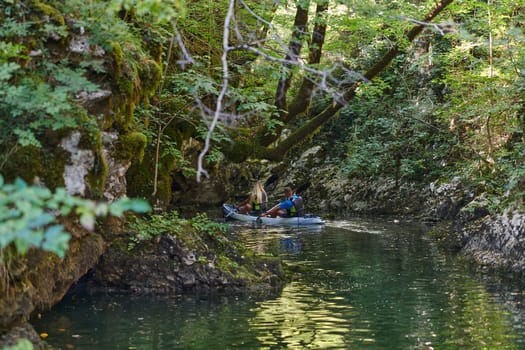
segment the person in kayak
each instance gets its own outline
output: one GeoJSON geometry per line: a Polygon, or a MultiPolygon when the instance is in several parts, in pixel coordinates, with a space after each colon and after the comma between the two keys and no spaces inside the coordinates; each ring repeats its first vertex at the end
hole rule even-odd
{"type": "Polygon", "coordinates": [[[260,181],[257,181],[252,190],[249,194],[246,200],[237,207],[238,213],[243,214],[249,214],[251,213],[257,215],[267,210],[267,196],[265,191],[260,181]]]}
{"type": "Polygon", "coordinates": [[[296,216],[297,212],[296,207],[295,209],[293,198],[294,200],[294,193],[290,187],[286,187],[284,190],[284,195],[285,199],[275,206],[266,212],[262,213],[261,216],[272,217],[274,218],[278,216],[281,217],[291,217],[296,216]]]}

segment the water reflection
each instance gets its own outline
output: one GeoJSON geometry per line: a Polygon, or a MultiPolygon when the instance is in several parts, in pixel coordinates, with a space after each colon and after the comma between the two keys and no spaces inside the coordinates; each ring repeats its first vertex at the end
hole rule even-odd
{"type": "Polygon", "coordinates": [[[262,254],[279,254],[296,273],[280,294],[269,300],[253,300],[249,298],[217,297],[198,298],[190,296],[176,297],[85,296],[67,299],[53,310],[34,322],[37,331],[49,333],[49,342],[59,348],[80,349],[303,349],[417,349],[525,349],[525,319],[523,286],[486,274],[468,271],[463,263],[436,250],[417,225],[375,221],[352,220],[341,222],[330,222],[313,230],[306,228],[264,228],[236,226],[237,237],[262,254]]]}
{"type": "Polygon", "coordinates": [[[294,282],[285,287],[280,298],[259,303],[255,309],[256,315],[249,323],[251,328],[257,333],[257,337],[263,346],[271,347],[278,345],[285,348],[301,349],[306,347],[311,348],[326,349],[345,348],[345,334],[349,332],[351,328],[349,315],[353,312],[351,305],[341,305],[337,302],[338,296],[333,292],[326,290],[318,290],[298,282],[294,282]],[[318,297],[323,293],[323,298],[318,297]]]}

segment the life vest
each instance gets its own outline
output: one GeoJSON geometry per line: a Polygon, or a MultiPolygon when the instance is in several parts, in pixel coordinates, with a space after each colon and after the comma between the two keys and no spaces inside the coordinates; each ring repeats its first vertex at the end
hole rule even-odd
{"type": "Polygon", "coordinates": [[[261,212],[266,211],[267,205],[266,207],[267,199],[266,193],[260,183],[258,182],[255,187],[253,192],[252,203],[252,210],[256,212],[261,212]]]}
{"type": "Polygon", "coordinates": [[[294,194],[292,198],[292,203],[294,204],[293,208],[294,207],[296,212],[296,216],[302,217],[303,215],[304,217],[304,209],[303,205],[304,201],[303,201],[302,197],[294,194]]]}
{"type": "Polygon", "coordinates": [[[301,196],[295,194],[291,196],[293,197],[288,198],[292,203],[292,207],[286,211],[289,217],[299,217],[304,216],[303,200],[301,196]]]}
{"type": "Polygon", "coordinates": [[[252,203],[252,210],[257,211],[266,211],[266,193],[264,192],[262,192],[260,198],[258,197],[260,196],[255,196],[254,200],[252,203]]]}

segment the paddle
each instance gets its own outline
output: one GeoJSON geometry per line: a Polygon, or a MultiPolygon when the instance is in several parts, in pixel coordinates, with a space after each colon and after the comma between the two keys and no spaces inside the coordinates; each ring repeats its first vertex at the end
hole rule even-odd
{"type": "Polygon", "coordinates": [[[275,206],[268,210],[263,213],[260,213],[258,216],[259,218],[264,214],[273,210],[279,206],[280,204],[280,202],[275,205],[275,206]]]}

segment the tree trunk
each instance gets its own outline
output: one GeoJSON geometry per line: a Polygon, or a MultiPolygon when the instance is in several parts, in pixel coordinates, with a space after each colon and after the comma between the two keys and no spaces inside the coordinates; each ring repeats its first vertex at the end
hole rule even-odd
{"type": "MultiPolygon", "coordinates": [[[[283,157],[294,145],[303,140],[313,133],[322,125],[336,115],[339,110],[353,99],[357,88],[361,82],[356,82],[346,90],[342,99],[334,99],[330,106],[315,116],[285,139],[274,148],[266,149],[262,154],[264,158],[277,161],[282,159],[283,157]]],[[[438,2],[432,11],[428,13],[426,17],[417,25],[407,32],[407,37],[408,41],[413,41],[417,35],[421,33],[425,26],[444,10],[454,0],[443,0],[438,2]]],[[[386,68],[398,53],[399,47],[396,45],[389,50],[383,57],[383,58],[364,74],[365,80],[371,80],[386,68]]],[[[274,141],[277,139],[279,135],[274,135],[274,141]]],[[[289,120],[292,117],[288,116],[289,120]]]]}
{"type": "MultiPolygon", "coordinates": [[[[290,86],[291,74],[289,74],[286,87],[280,81],[277,88],[276,99],[276,107],[279,109],[280,119],[285,125],[294,120],[297,115],[307,110],[310,105],[315,85],[314,79],[308,75],[304,77],[298,93],[289,107],[286,104],[286,95],[290,86]],[[281,98],[278,101],[277,97],[281,98]]],[[[328,8],[328,1],[318,3],[316,10],[315,24],[309,46],[309,50],[308,65],[315,65],[320,63],[322,52],[322,47],[324,43],[326,32],[326,22],[323,18],[328,8]]],[[[260,138],[260,142],[262,146],[269,146],[276,138],[272,135],[265,135],[260,138]]],[[[279,135],[282,130],[282,126],[276,126],[276,134],[279,135]]],[[[308,13],[300,16],[307,21],[308,13]]],[[[299,15],[299,7],[296,16],[296,22],[299,15]]],[[[299,55],[299,51],[297,51],[295,58],[299,55]]],[[[306,22],[303,23],[305,30],[306,28],[306,22]]],[[[307,11],[307,9],[300,12],[307,11]]]]}
{"type": "Polygon", "coordinates": [[[305,34],[307,32],[308,16],[308,4],[303,7],[298,4],[294,24],[294,28],[285,59],[286,63],[283,67],[283,71],[276,90],[275,105],[278,109],[281,120],[286,120],[287,108],[287,95],[293,75],[291,69],[293,69],[293,65],[298,62],[298,58],[301,50],[305,34]]]}
{"type": "MultiPolygon", "coordinates": [[[[308,65],[314,65],[319,64],[322,54],[322,48],[324,43],[326,32],[326,22],[323,18],[328,9],[328,1],[317,4],[315,23],[309,47],[309,54],[308,65]]],[[[284,122],[290,122],[299,114],[307,110],[310,104],[316,82],[308,75],[304,77],[298,93],[288,109],[288,119],[284,122]]]]}

